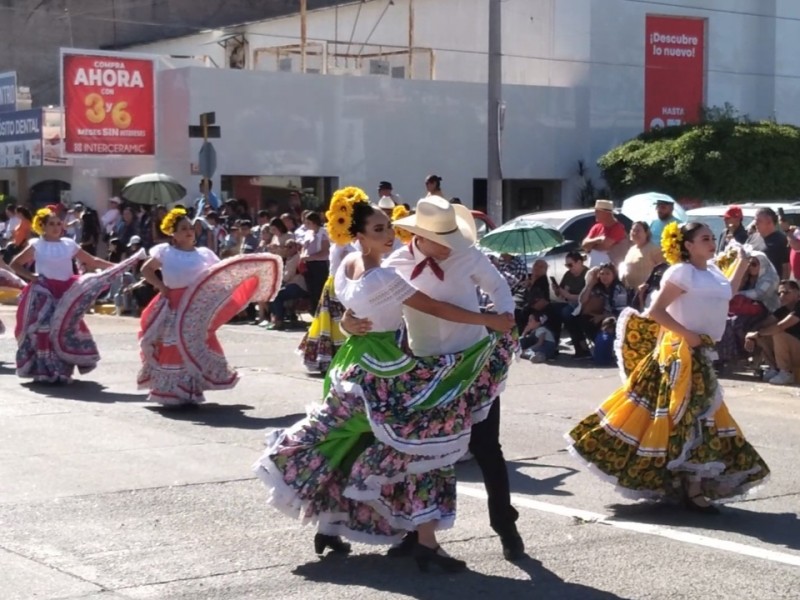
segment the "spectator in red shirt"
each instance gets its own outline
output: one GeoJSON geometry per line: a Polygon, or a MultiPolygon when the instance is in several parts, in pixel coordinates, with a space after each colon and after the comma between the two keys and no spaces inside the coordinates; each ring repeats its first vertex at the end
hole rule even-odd
{"type": "Polygon", "coordinates": [[[583,250],[588,253],[588,267],[610,262],[616,266],[623,260],[629,246],[627,234],[624,225],[615,218],[613,201],[601,199],[595,202],[595,211],[596,223],[590,230],[587,236],[582,243],[583,250]]]}

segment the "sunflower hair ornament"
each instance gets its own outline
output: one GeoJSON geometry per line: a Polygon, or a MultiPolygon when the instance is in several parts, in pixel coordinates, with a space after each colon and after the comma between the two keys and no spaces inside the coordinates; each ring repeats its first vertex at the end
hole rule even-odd
{"type": "Polygon", "coordinates": [[[326,227],[330,238],[336,245],[345,246],[353,240],[350,230],[353,214],[353,208],[356,203],[368,202],[369,198],[363,190],[357,187],[350,186],[338,190],[333,194],[329,208],[325,214],[327,222],[326,227]]]}
{"type": "Polygon", "coordinates": [[[42,236],[44,232],[46,222],[49,217],[56,213],[49,207],[38,209],[32,220],[31,228],[37,235],[42,236]]]}
{"type": "Polygon", "coordinates": [[[683,240],[683,235],[677,222],[672,222],[664,228],[661,241],[661,248],[665,259],[668,264],[673,265],[681,262],[681,248],[683,240]]]}
{"type": "MultiPolygon", "coordinates": [[[[411,212],[402,205],[396,205],[392,212],[391,219],[392,223],[400,219],[410,216],[411,212]]],[[[413,234],[408,231],[401,228],[395,228],[395,235],[402,243],[407,244],[413,239],[413,234]]]]}
{"type": "Polygon", "coordinates": [[[162,220],[159,227],[162,233],[171,237],[175,232],[178,222],[187,216],[187,211],[183,208],[172,208],[162,220]]]}

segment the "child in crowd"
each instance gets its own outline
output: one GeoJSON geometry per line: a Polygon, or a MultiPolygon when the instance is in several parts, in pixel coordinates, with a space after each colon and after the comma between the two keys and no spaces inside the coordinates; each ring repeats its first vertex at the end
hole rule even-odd
{"type": "Polygon", "coordinates": [[[542,363],[555,357],[557,349],[555,338],[552,332],[545,326],[546,316],[542,315],[538,315],[534,313],[529,316],[528,321],[520,337],[520,346],[523,351],[522,357],[528,359],[534,363],[542,363]]]}
{"type": "Polygon", "coordinates": [[[616,318],[610,317],[603,320],[601,325],[601,329],[595,338],[592,356],[594,363],[601,366],[611,366],[615,364],[614,348],[614,344],[616,337],[616,318]]]}

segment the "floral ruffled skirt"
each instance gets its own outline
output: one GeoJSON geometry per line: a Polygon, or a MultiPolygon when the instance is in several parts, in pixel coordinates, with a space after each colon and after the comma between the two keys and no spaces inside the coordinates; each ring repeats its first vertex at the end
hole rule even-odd
{"type": "Polygon", "coordinates": [[[424,522],[437,521],[440,529],[452,526],[455,519],[455,479],[453,465],[467,450],[472,425],[484,417],[503,387],[516,342],[507,336],[499,340],[494,334],[462,353],[417,359],[401,353],[396,344],[394,333],[375,333],[349,339],[338,353],[326,377],[324,402],[303,420],[287,430],[278,430],[268,435],[266,452],[253,467],[268,489],[268,502],[291,516],[316,524],[321,532],[367,543],[390,543],[424,522]]]}
{"type": "Polygon", "coordinates": [[[345,309],[335,297],[333,276],[329,276],[324,286],[314,318],[307,332],[302,339],[297,351],[302,357],[304,366],[312,373],[325,373],[332,361],[337,351],[347,339],[338,325],[343,316],[345,309]]]}
{"type": "Polygon", "coordinates": [[[740,496],[769,476],[768,466],[746,439],[727,409],[708,354],[713,344],[708,338],[702,348],[692,349],[677,335],[661,330],[658,325],[629,309],[621,315],[618,336],[618,359],[628,381],[605,401],[596,412],[582,421],[569,433],[570,451],[603,477],[614,482],[624,495],[635,498],[677,498],[682,494],[687,479],[699,479],[703,495],[711,499],[724,500],[740,496]]]}

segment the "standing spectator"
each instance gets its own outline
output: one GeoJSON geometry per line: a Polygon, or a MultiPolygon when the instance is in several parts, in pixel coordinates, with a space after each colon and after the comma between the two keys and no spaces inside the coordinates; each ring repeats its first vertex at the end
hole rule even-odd
{"type": "Polygon", "coordinates": [[[217,255],[220,256],[227,237],[227,232],[224,227],[220,222],[219,215],[215,211],[211,211],[206,214],[205,218],[209,228],[210,232],[208,248],[217,255]]]}
{"type": "Polygon", "coordinates": [[[621,275],[621,280],[627,289],[636,292],[645,282],[656,266],[664,262],[662,251],[660,247],[660,235],[656,238],[647,223],[641,222],[635,222],[631,228],[630,239],[632,243],[619,270],[621,275]],[[653,242],[654,238],[659,240],[659,245],[653,242]]]}
{"type": "Polygon", "coordinates": [[[114,229],[113,235],[119,242],[122,249],[126,248],[131,238],[135,235],[140,235],[138,222],[137,222],[133,207],[128,205],[123,208],[120,219],[117,223],[114,229]]]}
{"type": "Polygon", "coordinates": [[[742,210],[739,206],[733,205],[728,207],[723,216],[726,229],[726,237],[723,249],[726,249],[732,241],[742,245],[747,242],[748,235],[747,231],[743,225],[744,216],[742,210]]]}
{"type": "Polygon", "coordinates": [[[378,186],[379,206],[380,204],[380,200],[384,198],[389,198],[392,203],[392,207],[398,203],[396,198],[393,192],[393,187],[391,183],[387,181],[381,181],[378,186]]]}
{"type": "Polygon", "coordinates": [[[794,372],[800,365],[800,287],[796,281],[785,280],[780,283],[778,292],[781,306],[773,313],[773,318],[757,330],[746,334],[745,349],[752,353],[756,345],[763,351],[765,359],[771,369],[764,374],[764,379],[775,385],[787,385],[795,382],[794,372]]]}
{"type": "Polygon", "coordinates": [[[199,194],[200,194],[194,203],[195,213],[196,216],[204,216],[208,210],[218,211],[220,207],[220,202],[218,196],[213,191],[213,181],[208,180],[208,191],[204,195],[203,188],[203,182],[201,179],[199,186],[199,194]]]}
{"type": "Polygon", "coordinates": [[[107,242],[114,233],[116,227],[121,218],[120,207],[122,203],[121,199],[115,196],[109,199],[109,207],[100,219],[104,235],[104,241],[107,242]]]}
{"type": "Polygon", "coordinates": [[[426,177],[425,182],[426,193],[426,197],[433,196],[439,196],[444,198],[444,194],[441,188],[442,178],[437,175],[431,174],[426,177]]]}
{"type": "Polygon", "coordinates": [[[668,199],[657,200],[656,206],[657,218],[649,224],[649,229],[651,233],[651,238],[654,243],[660,247],[664,228],[671,223],[680,221],[674,215],[674,200],[668,199]]]}
{"type": "Polygon", "coordinates": [[[5,208],[5,213],[7,218],[6,227],[3,234],[4,243],[11,243],[14,230],[19,223],[20,218],[17,214],[17,206],[14,204],[8,204],[5,208]]]}
{"type": "Polygon", "coordinates": [[[627,236],[624,225],[617,220],[614,214],[614,204],[611,200],[598,199],[595,204],[595,213],[596,223],[589,231],[587,236],[582,242],[582,249],[588,253],[588,266],[591,267],[610,262],[616,266],[622,261],[628,249],[627,236]]]}
{"type": "Polygon", "coordinates": [[[252,222],[248,219],[243,219],[238,222],[241,241],[239,252],[239,254],[250,254],[255,252],[259,245],[259,241],[252,231],[252,222]]]}
{"type": "Polygon", "coordinates": [[[79,243],[80,240],[80,230],[81,222],[76,212],[75,208],[68,209],[64,219],[65,236],[79,243]]]}
{"type": "Polygon", "coordinates": [[[76,215],[81,219],[80,235],[79,242],[81,249],[92,255],[96,255],[98,246],[103,232],[100,220],[97,211],[90,207],[86,207],[81,203],[75,203],[76,215]]]}
{"type": "Polygon", "coordinates": [[[20,250],[27,245],[27,241],[31,236],[32,220],[32,216],[29,210],[25,207],[18,207],[16,210],[17,223],[12,232],[12,242],[17,249],[20,250]]]}
{"type": "Polygon", "coordinates": [[[301,260],[305,263],[307,269],[305,273],[311,306],[315,308],[318,303],[326,280],[329,274],[329,257],[330,241],[319,214],[315,212],[308,212],[303,223],[306,230],[302,244],[301,260]]]}
{"type": "Polygon", "coordinates": [[[295,217],[298,222],[302,223],[303,217],[303,205],[301,196],[299,192],[295,190],[289,192],[288,207],[288,212],[295,217]]]}
{"type": "Polygon", "coordinates": [[[786,279],[790,276],[789,263],[789,243],[786,236],[778,227],[778,216],[771,208],[763,207],[756,210],[755,221],[757,235],[752,236],[747,242],[757,250],[762,250],[767,256],[777,272],[782,279],[786,279]]]}
{"type": "Polygon", "coordinates": [[[154,207],[151,214],[150,225],[150,236],[151,244],[155,245],[168,242],[170,238],[162,232],[160,227],[163,220],[166,216],[168,212],[165,206],[159,204],[154,207]]]}

